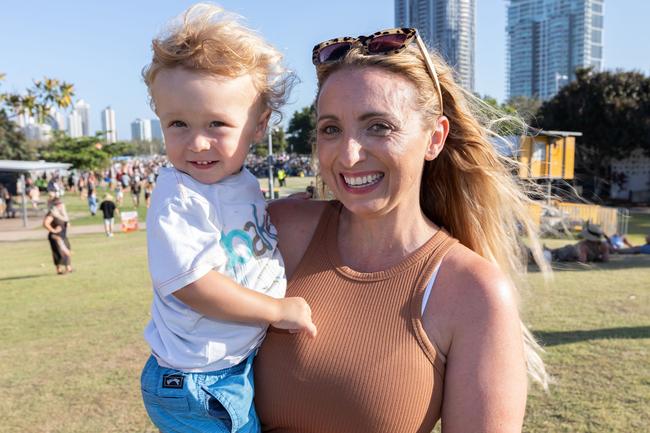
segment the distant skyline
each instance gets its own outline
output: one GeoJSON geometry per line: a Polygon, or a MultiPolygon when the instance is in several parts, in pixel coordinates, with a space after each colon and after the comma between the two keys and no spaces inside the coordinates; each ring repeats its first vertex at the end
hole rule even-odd
{"type": "MultiPolygon", "coordinates": [[[[7,2],[3,6],[0,39],[3,43],[0,70],[7,77],[0,85],[0,91],[24,91],[34,80],[46,76],[67,81],[75,85],[76,99],[84,99],[90,106],[90,122],[91,132],[101,129],[100,113],[107,105],[114,109],[119,137],[123,139],[130,136],[131,124],[136,118],[156,118],[149,107],[146,88],[140,76],[140,71],[150,59],[150,41],[167,22],[195,2],[164,0],[115,1],[109,2],[25,0],[18,2],[7,2]]],[[[394,0],[305,2],[297,0],[277,1],[228,0],[217,3],[247,18],[246,23],[258,31],[285,54],[287,63],[301,79],[284,110],[285,124],[294,111],[312,103],[316,88],[314,71],[311,61],[311,49],[315,43],[338,36],[368,34],[380,29],[394,27],[394,0]]],[[[650,27],[645,23],[650,13],[650,2],[639,0],[605,0],[604,69],[635,69],[650,75],[650,27]]],[[[481,0],[476,2],[475,90],[482,95],[490,95],[502,101],[506,91],[506,2],[502,0],[481,0]]]]}
{"type": "Polygon", "coordinates": [[[395,27],[416,27],[426,43],[437,50],[455,70],[458,82],[467,89],[473,91],[475,87],[475,61],[474,63],[476,36],[475,32],[476,12],[476,0],[395,0],[395,27]]]}

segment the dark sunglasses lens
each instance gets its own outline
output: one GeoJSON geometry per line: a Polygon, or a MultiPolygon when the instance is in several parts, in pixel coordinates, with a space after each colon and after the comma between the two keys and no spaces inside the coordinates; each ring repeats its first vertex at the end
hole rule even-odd
{"type": "Polygon", "coordinates": [[[367,45],[367,49],[370,54],[384,53],[396,50],[403,46],[405,42],[408,38],[408,35],[404,34],[391,34],[389,35],[380,35],[373,38],[367,45]]]}
{"type": "Polygon", "coordinates": [[[325,63],[330,62],[337,61],[344,57],[351,48],[352,44],[348,42],[340,42],[325,47],[320,50],[318,57],[320,63],[325,63]]]}

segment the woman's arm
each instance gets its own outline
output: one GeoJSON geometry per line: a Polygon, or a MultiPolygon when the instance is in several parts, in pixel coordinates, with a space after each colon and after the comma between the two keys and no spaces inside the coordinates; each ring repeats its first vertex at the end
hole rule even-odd
{"type": "Polygon", "coordinates": [[[527,395],[527,377],[522,334],[515,293],[507,280],[496,267],[463,247],[453,249],[444,260],[424,315],[440,314],[442,321],[424,316],[423,321],[428,335],[447,351],[442,409],[442,433],[480,432],[485,433],[520,433],[522,427],[527,395]]]}
{"type": "Polygon", "coordinates": [[[43,221],[43,227],[49,232],[55,234],[61,232],[61,227],[58,227],[54,228],[51,224],[53,220],[52,216],[48,214],[49,215],[46,215],[43,221]]]}

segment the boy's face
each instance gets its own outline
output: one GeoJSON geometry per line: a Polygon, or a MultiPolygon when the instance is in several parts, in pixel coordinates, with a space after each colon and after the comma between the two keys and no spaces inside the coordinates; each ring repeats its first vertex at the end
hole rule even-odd
{"type": "Polygon", "coordinates": [[[259,94],[249,74],[235,78],[225,77],[196,72],[178,67],[171,69],[161,69],[152,84],[151,92],[164,135],[167,157],[174,167],[188,174],[202,183],[209,184],[217,182],[232,174],[238,172],[243,165],[251,143],[259,140],[263,137],[270,112],[262,110],[258,100],[259,94]]]}

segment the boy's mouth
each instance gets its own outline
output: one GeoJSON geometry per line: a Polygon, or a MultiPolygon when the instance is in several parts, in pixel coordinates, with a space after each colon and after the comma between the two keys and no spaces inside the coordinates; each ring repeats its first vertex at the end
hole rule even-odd
{"type": "Polygon", "coordinates": [[[205,169],[213,167],[218,161],[214,160],[216,161],[188,161],[189,164],[198,169],[205,169]]]}

